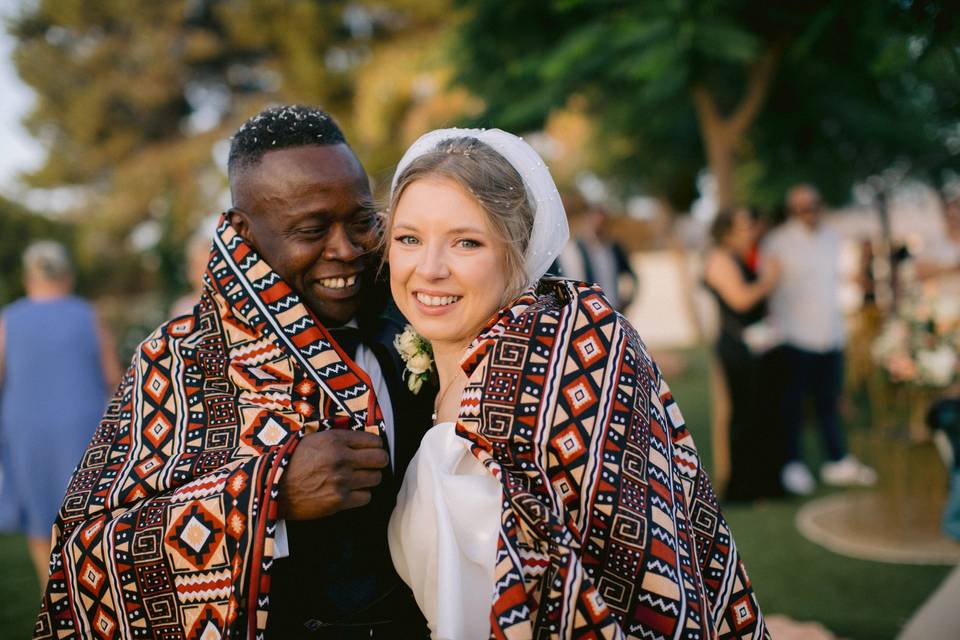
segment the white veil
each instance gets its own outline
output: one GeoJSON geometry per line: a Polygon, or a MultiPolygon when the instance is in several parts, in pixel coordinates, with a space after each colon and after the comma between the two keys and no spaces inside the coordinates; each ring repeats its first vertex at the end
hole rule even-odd
{"type": "Polygon", "coordinates": [[[499,129],[448,128],[432,131],[420,137],[406,152],[398,164],[391,187],[391,193],[396,187],[397,179],[410,163],[418,157],[435,149],[442,141],[454,138],[467,137],[475,138],[486,144],[506,159],[517,171],[522,179],[535,216],[531,236],[524,257],[528,285],[533,284],[543,276],[561,252],[569,237],[568,223],[560,195],[547,167],[533,148],[521,138],[499,129]]]}

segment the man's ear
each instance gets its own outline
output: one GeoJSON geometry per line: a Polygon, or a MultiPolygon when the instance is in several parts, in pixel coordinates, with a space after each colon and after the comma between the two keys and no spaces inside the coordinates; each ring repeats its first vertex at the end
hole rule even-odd
{"type": "Polygon", "coordinates": [[[252,243],[251,224],[247,213],[237,208],[229,208],[226,213],[228,221],[237,233],[248,243],[252,243]]]}

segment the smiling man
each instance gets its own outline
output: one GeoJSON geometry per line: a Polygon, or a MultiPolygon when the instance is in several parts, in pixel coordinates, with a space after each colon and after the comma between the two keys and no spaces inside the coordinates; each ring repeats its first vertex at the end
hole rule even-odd
{"type": "Polygon", "coordinates": [[[329,139],[342,141],[334,144],[301,146],[263,152],[256,144],[270,132],[263,131],[246,145],[242,139],[235,139],[230,160],[231,189],[234,206],[230,211],[232,224],[241,236],[257,248],[264,259],[297,291],[312,311],[332,324],[343,324],[354,318],[358,309],[362,275],[377,239],[376,214],[366,174],[352,150],[333,132],[326,133],[329,139]]]}
{"type": "Polygon", "coordinates": [[[386,287],[374,277],[380,229],[365,172],[335,123],[324,112],[304,107],[278,107],[259,113],[239,130],[230,144],[229,175],[233,207],[221,218],[208,262],[203,295],[191,314],[170,320],[144,341],[72,479],[55,526],[50,579],[34,637],[224,637],[319,638],[421,638],[427,633],[418,607],[394,571],[387,548],[386,527],[402,472],[429,421],[432,393],[410,394],[401,378],[402,365],[392,343],[404,325],[400,315],[385,312],[386,287]]]}

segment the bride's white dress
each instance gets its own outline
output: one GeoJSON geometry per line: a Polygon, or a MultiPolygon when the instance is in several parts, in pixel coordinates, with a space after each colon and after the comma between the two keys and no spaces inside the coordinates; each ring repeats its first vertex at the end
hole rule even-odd
{"type": "Polygon", "coordinates": [[[398,574],[411,588],[416,600],[428,622],[432,638],[442,640],[468,640],[489,638],[490,629],[489,618],[493,595],[497,540],[501,510],[501,485],[471,453],[468,442],[456,435],[453,423],[440,423],[431,428],[424,437],[406,472],[388,528],[389,547],[398,574]]]}

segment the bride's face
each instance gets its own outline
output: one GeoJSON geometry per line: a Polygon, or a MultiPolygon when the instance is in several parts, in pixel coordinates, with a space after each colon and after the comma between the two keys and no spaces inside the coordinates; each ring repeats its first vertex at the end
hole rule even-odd
{"type": "Polygon", "coordinates": [[[508,282],[505,247],[490,228],[487,215],[478,202],[453,181],[439,176],[416,180],[407,186],[396,205],[388,250],[392,294],[401,312],[420,334],[432,342],[466,346],[498,308],[508,282]]]}

